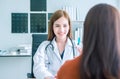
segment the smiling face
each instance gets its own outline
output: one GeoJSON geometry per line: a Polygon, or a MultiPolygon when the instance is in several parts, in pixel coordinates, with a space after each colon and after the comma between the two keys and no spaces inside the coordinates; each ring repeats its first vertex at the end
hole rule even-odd
{"type": "Polygon", "coordinates": [[[54,22],[53,27],[54,34],[55,34],[57,39],[66,39],[67,35],[69,31],[69,27],[68,18],[67,20],[64,16],[60,18],[54,22]]]}
{"type": "MultiPolygon", "coordinates": [[[[63,38],[61,38],[62,36],[64,36],[63,34],[62,36],[58,33],[59,32],[59,28],[55,26],[59,26],[62,27],[63,25],[65,26],[65,25],[67,25],[67,27],[63,27],[66,28],[66,30],[64,30],[64,33],[67,33],[65,34],[65,37],[67,36],[67,37],[72,38],[72,31],[71,31],[71,21],[69,16],[67,12],[63,10],[58,10],[51,17],[49,22],[49,27],[48,27],[48,39],[49,41],[52,41],[52,40],[54,37],[57,37],[57,38],[60,37],[61,39],[63,38]],[[58,28],[58,31],[57,28],[58,28]],[[57,30],[57,31],[56,30],[57,30]],[[60,36],[61,36],[61,37],[60,36]]],[[[62,31],[61,33],[63,33],[62,31]]]]}

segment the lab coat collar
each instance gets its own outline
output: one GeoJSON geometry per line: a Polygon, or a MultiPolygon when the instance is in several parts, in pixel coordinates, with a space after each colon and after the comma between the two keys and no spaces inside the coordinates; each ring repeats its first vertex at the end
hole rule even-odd
{"type": "MultiPolygon", "coordinates": [[[[57,52],[59,52],[57,44],[55,38],[56,38],[55,36],[51,42],[52,45],[53,43],[54,48],[53,52],[54,50],[54,52],[60,60],[62,60],[59,53],[57,52]]],[[[67,40],[65,48],[66,48],[66,45],[67,47],[72,46],[71,40],[68,36],[67,40]]],[[[63,58],[64,58],[64,57],[63,56],[63,58]]]]}
{"type": "Polygon", "coordinates": [[[57,46],[57,42],[56,44],[55,36],[51,42],[52,46],[53,44],[54,50],[53,49],[54,52],[52,53],[57,54],[55,55],[59,58],[57,59],[60,59],[61,62],[61,58],[59,52],[58,54],[59,50],[57,46]]]}
{"type": "Polygon", "coordinates": [[[72,46],[72,44],[73,40],[68,37],[67,40],[66,45],[71,46],[72,46]]]}
{"type": "MultiPolygon", "coordinates": [[[[56,39],[55,41],[56,37],[55,36],[51,42],[53,44],[54,48],[54,49],[58,49],[57,46],[56,39]]],[[[67,36],[67,40],[66,45],[68,46],[72,46],[71,40],[73,43],[73,40],[68,37],[67,36]]]]}

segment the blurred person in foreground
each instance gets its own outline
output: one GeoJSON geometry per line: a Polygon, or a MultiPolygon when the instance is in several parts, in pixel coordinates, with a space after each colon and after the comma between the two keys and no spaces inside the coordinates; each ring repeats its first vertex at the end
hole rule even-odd
{"type": "Polygon", "coordinates": [[[83,44],[83,46],[82,55],[72,60],[67,61],[60,69],[57,74],[57,79],[120,79],[119,75],[120,71],[119,69],[120,59],[119,55],[120,51],[120,16],[119,12],[115,7],[108,4],[101,3],[94,6],[90,9],[85,19],[84,26],[83,44]]]}

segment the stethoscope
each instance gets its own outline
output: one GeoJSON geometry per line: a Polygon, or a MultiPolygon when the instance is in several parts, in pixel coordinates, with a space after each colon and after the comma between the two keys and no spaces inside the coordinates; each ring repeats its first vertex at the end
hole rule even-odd
{"type": "MultiPolygon", "coordinates": [[[[47,53],[47,49],[50,45],[53,52],[54,51],[54,47],[51,40],[50,42],[45,48],[46,53],[47,53]]],[[[71,38],[70,39],[70,40],[72,44],[73,54],[73,59],[75,56],[75,51],[74,44],[71,38]]]]}

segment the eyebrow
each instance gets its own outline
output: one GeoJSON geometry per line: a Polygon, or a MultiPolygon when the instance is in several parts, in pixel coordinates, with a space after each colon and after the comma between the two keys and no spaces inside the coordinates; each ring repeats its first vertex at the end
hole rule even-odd
{"type": "Polygon", "coordinates": [[[55,24],[53,25],[60,25],[57,23],[55,24]]]}

